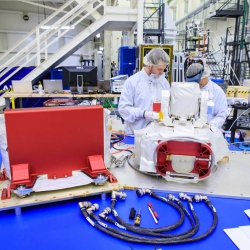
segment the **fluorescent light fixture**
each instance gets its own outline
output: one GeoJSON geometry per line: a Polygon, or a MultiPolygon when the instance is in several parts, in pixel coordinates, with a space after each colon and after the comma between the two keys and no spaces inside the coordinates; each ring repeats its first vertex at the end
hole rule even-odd
{"type": "Polygon", "coordinates": [[[95,36],[98,38],[100,38],[100,33],[95,36]]]}
{"type": "MultiPolygon", "coordinates": [[[[58,29],[58,26],[43,25],[42,27],[41,25],[41,29],[58,29]]],[[[62,26],[61,29],[74,29],[75,27],[74,26],[70,26],[66,25],[67,26],[62,26]]]]}
{"type": "Polygon", "coordinates": [[[100,51],[103,51],[104,49],[101,45],[99,48],[100,51]]]}

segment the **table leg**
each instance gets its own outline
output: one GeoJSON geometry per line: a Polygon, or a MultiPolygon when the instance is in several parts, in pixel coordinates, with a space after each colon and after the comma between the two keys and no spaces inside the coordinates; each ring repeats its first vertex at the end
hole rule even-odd
{"type": "Polygon", "coordinates": [[[23,108],[23,101],[22,103],[23,98],[19,98],[19,107],[22,108],[23,108]]]}
{"type": "Polygon", "coordinates": [[[231,129],[231,137],[230,142],[233,143],[234,143],[236,128],[237,122],[234,121],[237,119],[237,110],[238,109],[234,108],[233,117],[233,122],[235,122],[231,129]]]}
{"type": "Polygon", "coordinates": [[[21,215],[22,211],[22,208],[20,207],[16,207],[15,210],[15,215],[18,215],[16,216],[21,215]]]}
{"type": "Polygon", "coordinates": [[[10,98],[5,98],[5,102],[6,108],[11,108],[10,105],[10,98]]]}

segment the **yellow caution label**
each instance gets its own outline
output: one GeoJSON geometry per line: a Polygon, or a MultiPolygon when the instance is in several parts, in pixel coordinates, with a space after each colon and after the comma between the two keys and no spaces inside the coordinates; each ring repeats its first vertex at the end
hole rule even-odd
{"type": "Polygon", "coordinates": [[[226,94],[227,92],[228,94],[233,93],[237,93],[246,94],[250,94],[250,90],[246,91],[248,90],[227,90],[226,94]]]}
{"type": "Polygon", "coordinates": [[[139,187],[127,186],[123,186],[124,189],[131,190],[137,190],[138,188],[139,187]]]}

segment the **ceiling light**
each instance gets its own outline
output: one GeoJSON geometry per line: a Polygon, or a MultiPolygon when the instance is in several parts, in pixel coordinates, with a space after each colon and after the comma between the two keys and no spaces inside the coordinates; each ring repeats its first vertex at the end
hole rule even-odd
{"type": "Polygon", "coordinates": [[[100,38],[100,33],[95,36],[98,38],[100,38]]]}

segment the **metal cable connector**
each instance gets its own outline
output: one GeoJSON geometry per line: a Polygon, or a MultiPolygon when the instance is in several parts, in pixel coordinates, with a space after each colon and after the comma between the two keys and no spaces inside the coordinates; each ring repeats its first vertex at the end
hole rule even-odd
{"type": "Polygon", "coordinates": [[[88,201],[84,202],[79,202],[78,204],[81,210],[83,209],[87,209],[87,208],[91,207],[92,203],[90,202],[86,202],[88,201]]]}
{"type": "Polygon", "coordinates": [[[115,163],[117,167],[123,167],[126,160],[127,160],[128,156],[125,156],[123,155],[121,156],[117,159],[115,163]]]}
{"type": "Polygon", "coordinates": [[[127,194],[123,192],[112,191],[111,194],[111,199],[116,199],[116,197],[117,197],[122,200],[125,200],[127,196],[127,194]]]}
{"type": "Polygon", "coordinates": [[[193,197],[193,201],[198,202],[202,201],[206,201],[209,199],[207,198],[209,197],[200,195],[196,195],[193,197]]]}
{"type": "Polygon", "coordinates": [[[106,216],[111,213],[111,208],[110,207],[106,207],[103,211],[103,212],[99,214],[99,217],[103,218],[104,220],[106,216]]]}
{"type": "Polygon", "coordinates": [[[111,162],[110,167],[114,164],[118,167],[123,167],[125,163],[125,162],[128,158],[128,156],[122,155],[118,158],[117,158],[113,156],[111,156],[111,162]]]}
{"type": "Polygon", "coordinates": [[[186,201],[192,202],[192,198],[186,194],[182,192],[183,193],[179,193],[179,198],[183,200],[188,200],[186,201]]]}
{"type": "Polygon", "coordinates": [[[147,192],[150,196],[152,192],[150,189],[138,189],[136,192],[137,196],[139,197],[144,196],[147,192]]]}
{"type": "Polygon", "coordinates": [[[94,204],[90,207],[87,209],[86,210],[88,214],[93,213],[91,212],[95,211],[99,209],[99,205],[96,203],[94,204]]]}
{"type": "Polygon", "coordinates": [[[174,196],[175,195],[169,194],[166,196],[170,201],[176,201],[178,204],[179,200],[179,199],[174,196]]]}

